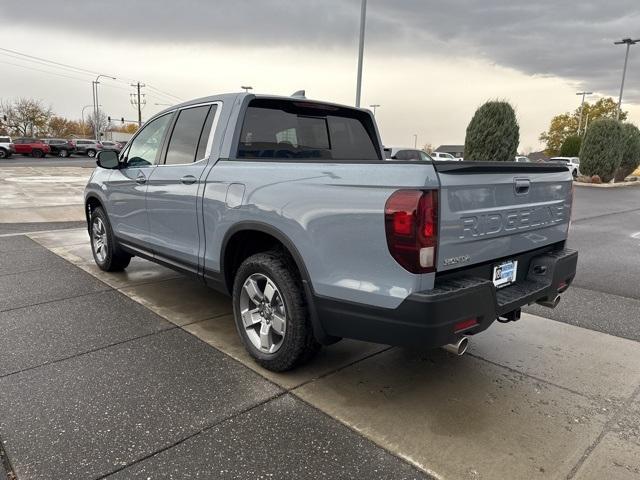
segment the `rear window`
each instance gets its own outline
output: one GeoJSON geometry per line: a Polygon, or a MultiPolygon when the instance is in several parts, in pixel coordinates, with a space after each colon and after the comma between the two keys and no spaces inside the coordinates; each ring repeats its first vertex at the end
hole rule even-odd
{"type": "Polygon", "coordinates": [[[283,101],[264,99],[257,99],[250,102],[245,116],[238,148],[237,157],[241,159],[266,159],[335,160],[381,160],[373,123],[369,115],[357,110],[307,102],[283,101]]]}
{"type": "Polygon", "coordinates": [[[10,143],[10,138],[8,137],[0,137],[0,143],[10,143]]]}

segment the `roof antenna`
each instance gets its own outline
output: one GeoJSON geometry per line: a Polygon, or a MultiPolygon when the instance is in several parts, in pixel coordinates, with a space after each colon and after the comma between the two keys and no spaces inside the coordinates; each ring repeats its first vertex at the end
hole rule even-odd
{"type": "Polygon", "coordinates": [[[295,92],[290,96],[295,97],[302,98],[306,98],[305,93],[306,93],[305,90],[299,90],[295,92]]]}

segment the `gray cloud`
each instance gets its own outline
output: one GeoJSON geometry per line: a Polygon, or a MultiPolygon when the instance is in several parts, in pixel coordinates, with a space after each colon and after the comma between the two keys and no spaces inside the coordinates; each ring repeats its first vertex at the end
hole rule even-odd
{"type": "MultiPolygon", "coordinates": [[[[640,0],[575,0],[569,1],[555,0],[446,0],[403,0],[397,1],[369,0],[366,55],[418,55],[422,52],[477,57],[530,74],[560,76],[580,83],[584,88],[617,96],[625,48],[612,43],[624,36],[640,37],[640,0]]],[[[109,2],[88,1],[6,0],[5,21],[32,29],[41,21],[39,28],[68,28],[121,41],[179,43],[213,43],[238,46],[289,46],[313,49],[356,49],[360,0],[218,0],[209,2],[192,0],[113,0],[109,2]],[[54,18],[65,19],[57,27],[54,18]]],[[[640,44],[632,48],[624,100],[640,103],[640,44]]]]}

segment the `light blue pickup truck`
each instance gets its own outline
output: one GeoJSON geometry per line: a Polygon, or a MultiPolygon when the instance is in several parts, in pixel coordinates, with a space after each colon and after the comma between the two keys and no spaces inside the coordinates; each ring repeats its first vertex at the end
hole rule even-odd
{"type": "Polygon", "coordinates": [[[310,359],[321,345],[349,338],[394,345],[443,346],[462,355],[470,337],[488,328],[496,319],[505,322],[519,319],[521,306],[535,302],[554,307],[575,276],[578,253],[565,248],[572,206],[572,177],[566,166],[553,164],[405,161],[386,160],[373,116],[368,111],[331,103],[308,100],[304,96],[282,97],[243,93],[218,95],[187,102],[168,109],[151,118],[121,152],[101,151],[85,192],[86,215],[95,262],[103,271],[126,269],[132,256],[139,256],[196,277],[215,289],[231,295],[237,329],[249,353],[265,368],[284,371],[310,359]]]}

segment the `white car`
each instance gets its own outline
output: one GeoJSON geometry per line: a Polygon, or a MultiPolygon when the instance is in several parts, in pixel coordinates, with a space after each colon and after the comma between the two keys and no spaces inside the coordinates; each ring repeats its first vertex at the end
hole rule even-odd
{"type": "Polygon", "coordinates": [[[462,161],[463,159],[464,158],[458,157],[454,157],[452,154],[444,152],[435,152],[435,151],[430,154],[431,156],[434,160],[445,161],[462,161]]]}
{"type": "Polygon", "coordinates": [[[515,158],[515,162],[522,163],[532,162],[531,161],[527,156],[516,156],[515,158]]]}
{"type": "Polygon", "coordinates": [[[7,136],[0,136],[0,159],[9,158],[15,151],[15,147],[13,143],[11,138],[7,136]]]}
{"type": "Polygon", "coordinates": [[[579,167],[580,162],[578,157],[553,157],[548,161],[558,163],[562,163],[567,165],[574,178],[580,174],[579,167]]]}

